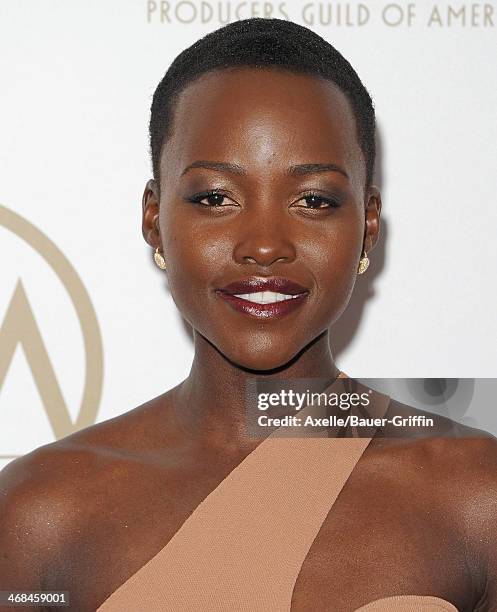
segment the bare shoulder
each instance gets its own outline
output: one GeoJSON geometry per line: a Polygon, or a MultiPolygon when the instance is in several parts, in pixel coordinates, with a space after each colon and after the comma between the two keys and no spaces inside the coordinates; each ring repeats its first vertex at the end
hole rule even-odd
{"type": "Polygon", "coordinates": [[[408,480],[409,486],[419,481],[420,488],[427,493],[437,494],[440,499],[446,498],[447,505],[464,514],[476,501],[488,496],[496,495],[497,490],[491,485],[497,478],[497,438],[488,431],[463,425],[449,418],[409,407],[404,416],[417,416],[417,423],[422,423],[416,431],[415,427],[405,436],[375,440],[376,456],[380,462],[388,463],[395,474],[400,476],[408,474],[413,478],[408,480]],[[427,427],[422,421],[433,417],[434,423],[433,427],[427,427]]]}
{"type": "Polygon", "coordinates": [[[44,590],[44,578],[52,565],[56,564],[65,542],[78,527],[78,506],[81,512],[81,501],[83,493],[79,485],[77,464],[87,463],[87,456],[82,462],[82,451],[70,452],[61,442],[41,447],[8,464],[0,473],[0,539],[2,543],[2,554],[0,558],[0,590],[44,590]]]}
{"type": "MultiPolygon", "coordinates": [[[[424,517],[424,528],[430,524],[437,525],[450,549],[457,552],[457,557],[479,606],[477,610],[497,609],[497,437],[484,430],[462,425],[445,417],[435,416],[435,430],[431,434],[395,439],[379,439],[373,448],[371,468],[375,475],[380,474],[386,490],[404,500],[409,508],[416,508],[420,519],[424,517]]],[[[414,413],[434,416],[430,413],[412,409],[414,413]]]]}
{"type": "Polygon", "coordinates": [[[65,552],[68,546],[73,550],[78,539],[88,532],[96,517],[112,514],[112,507],[120,503],[136,483],[144,481],[144,474],[158,468],[154,453],[155,436],[147,440],[146,431],[153,412],[163,406],[162,398],[156,398],[129,412],[77,432],[60,440],[43,446],[9,463],[0,473],[0,589],[33,590],[47,588],[51,581],[50,573],[63,565],[65,552]]]}
{"type": "Polygon", "coordinates": [[[497,610],[497,438],[487,432],[481,435],[464,437],[454,441],[447,440],[445,445],[447,449],[447,464],[443,473],[447,479],[443,487],[446,492],[447,506],[457,528],[457,532],[466,550],[466,565],[473,577],[474,592],[478,595],[476,610],[497,610]]]}
{"type": "Polygon", "coordinates": [[[497,514],[497,438],[488,431],[464,425],[447,417],[414,408],[395,402],[392,406],[392,414],[398,414],[406,418],[415,417],[413,426],[406,426],[402,431],[392,431],[399,428],[391,427],[383,432],[385,437],[375,438],[371,451],[371,469],[376,474],[381,474],[386,486],[392,484],[392,489],[401,493],[407,498],[425,502],[433,514],[439,513],[451,526],[454,533],[469,540],[478,540],[489,526],[484,523],[492,508],[497,514]],[[424,419],[433,418],[433,425],[427,425],[424,419]]]}

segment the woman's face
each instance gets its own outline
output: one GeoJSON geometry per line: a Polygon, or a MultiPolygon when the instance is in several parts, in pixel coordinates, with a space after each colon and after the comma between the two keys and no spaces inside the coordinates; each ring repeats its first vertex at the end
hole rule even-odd
{"type": "Polygon", "coordinates": [[[207,73],[184,89],[176,102],[172,134],[163,148],[160,165],[160,203],[155,186],[149,182],[144,195],[144,233],[150,243],[164,252],[171,295],[184,318],[230,360],[245,368],[264,370],[282,366],[337,320],[351,298],[363,245],[368,251],[376,242],[381,204],[376,188],[365,191],[365,161],[357,141],[355,119],[345,95],[329,81],[279,70],[239,68],[207,73]],[[278,276],[274,285],[266,284],[278,276]]]}

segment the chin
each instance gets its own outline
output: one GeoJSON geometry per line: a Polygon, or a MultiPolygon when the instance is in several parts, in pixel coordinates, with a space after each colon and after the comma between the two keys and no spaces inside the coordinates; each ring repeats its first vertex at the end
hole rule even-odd
{"type": "Polygon", "coordinates": [[[299,337],[295,334],[290,334],[286,331],[278,333],[274,330],[262,329],[234,330],[224,329],[208,330],[210,333],[196,327],[196,331],[227,360],[240,368],[253,371],[263,372],[283,368],[290,365],[307,344],[305,337],[299,337]]]}
{"type": "Polygon", "coordinates": [[[245,345],[242,350],[229,350],[223,353],[231,362],[244,369],[263,372],[282,368],[289,364],[292,360],[299,352],[299,348],[294,348],[288,347],[288,350],[282,351],[280,345],[276,351],[273,346],[265,349],[255,348],[253,350],[245,345]]]}

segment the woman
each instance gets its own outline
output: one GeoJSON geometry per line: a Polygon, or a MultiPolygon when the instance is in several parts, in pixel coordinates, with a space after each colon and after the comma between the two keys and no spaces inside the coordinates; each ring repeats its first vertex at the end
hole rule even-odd
{"type": "MultiPolygon", "coordinates": [[[[147,183],[143,198],[143,233],[167,279],[176,305],[194,329],[195,354],[190,374],[181,384],[129,412],[45,446],[7,465],[0,478],[0,590],[69,592],[71,610],[290,610],[295,611],[418,610],[497,610],[497,450],[495,437],[438,418],[432,431],[401,435],[386,426],[382,434],[356,438],[282,439],[247,436],[245,388],[255,378],[276,382],[308,379],[313,389],[335,388],[345,376],[334,363],[328,332],[349,303],[358,273],[363,273],[380,232],[381,193],[373,184],[375,120],[371,98],[349,63],[328,43],[304,27],[278,19],[249,19],[218,29],[179,55],[157,88],[151,108],[150,132],[154,179],[147,183]]],[[[415,415],[421,412],[374,394],[381,413],[415,415]]]]}

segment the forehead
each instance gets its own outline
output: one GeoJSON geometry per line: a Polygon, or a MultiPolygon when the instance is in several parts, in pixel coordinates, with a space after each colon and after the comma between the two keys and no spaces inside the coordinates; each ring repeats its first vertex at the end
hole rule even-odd
{"type": "Polygon", "coordinates": [[[355,119],[349,102],[344,93],[330,81],[315,76],[299,74],[279,69],[237,68],[206,73],[188,85],[179,95],[174,106],[173,123],[170,137],[164,145],[161,161],[161,175],[175,173],[175,169],[182,168],[197,159],[235,162],[254,171],[262,171],[270,163],[273,167],[304,163],[341,163],[353,181],[364,181],[364,159],[357,140],[355,119]]]}

